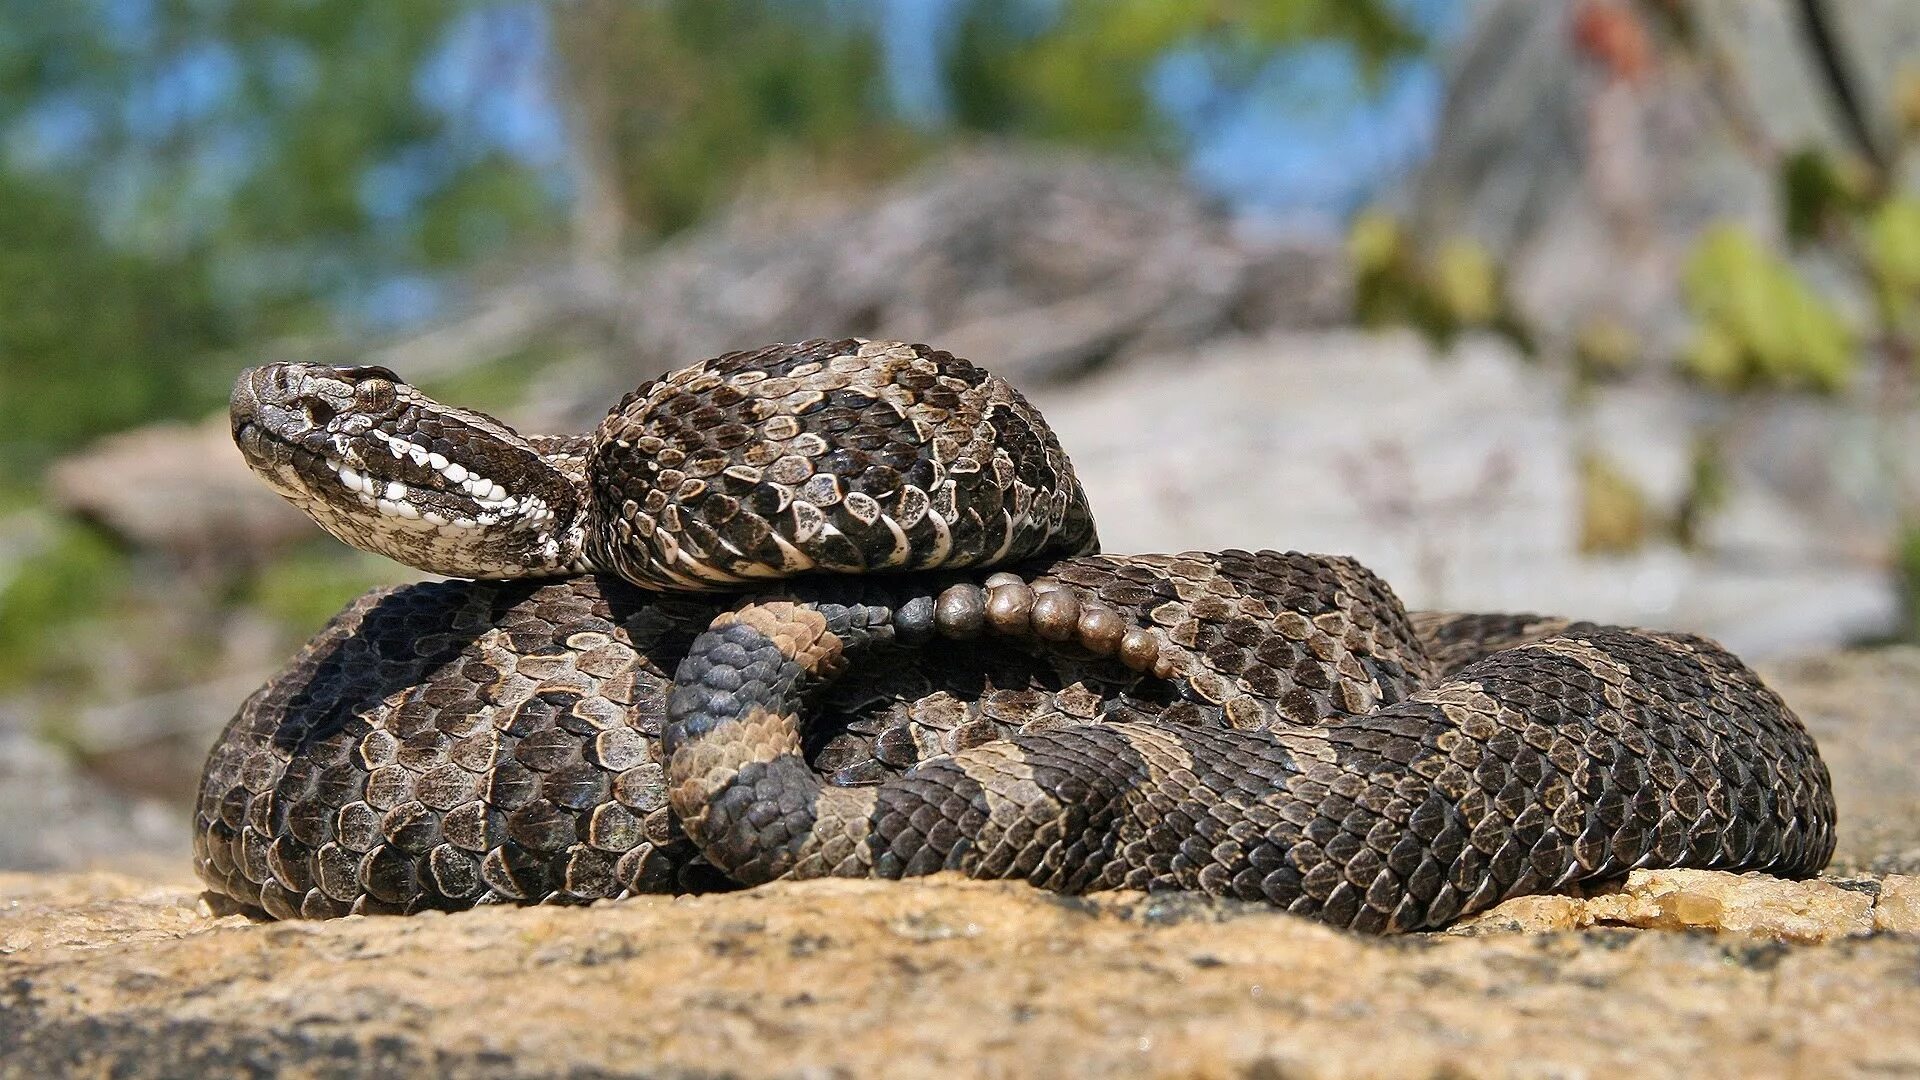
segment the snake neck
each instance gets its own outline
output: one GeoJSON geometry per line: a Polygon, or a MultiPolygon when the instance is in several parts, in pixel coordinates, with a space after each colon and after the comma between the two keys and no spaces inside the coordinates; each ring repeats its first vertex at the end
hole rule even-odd
{"type": "Polygon", "coordinates": [[[594,570],[586,545],[588,504],[585,469],[590,436],[524,435],[485,413],[441,404],[382,368],[339,368],[302,364],[274,364],[243,372],[231,398],[230,419],[235,441],[255,473],[334,536],[351,545],[432,573],[453,577],[492,579],[566,575],[594,570]]]}

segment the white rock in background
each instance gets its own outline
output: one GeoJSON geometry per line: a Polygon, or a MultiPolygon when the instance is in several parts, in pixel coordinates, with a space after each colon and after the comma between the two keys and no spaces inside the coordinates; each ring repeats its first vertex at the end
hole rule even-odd
{"type": "Polygon", "coordinates": [[[138,547],[190,558],[229,560],[248,551],[264,555],[287,541],[312,535],[313,524],[254,475],[233,443],[224,414],[194,425],[160,424],[116,434],[54,464],[45,486],[49,501],[58,509],[95,520],[138,547]]]}
{"type": "Polygon", "coordinates": [[[1272,336],[1131,365],[1066,390],[1042,389],[1034,395],[1072,453],[1111,552],[1272,547],[1353,554],[1385,577],[1415,607],[1536,611],[1705,632],[1752,655],[1774,655],[1886,632],[1897,614],[1894,586],[1884,565],[1868,557],[1842,558],[1824,541],[1837,522],[1769,503],[1788,517],[1762,530],[1774,541],[1762,560],[1745,550],[1688,552],[1661,541],[1627,557],[1587,558],[1578,549],[1583,500],[1578,449],[1626,447],[1630,473],[1650,475],[1649,495],[1656,500],[1682,490],[1695,427],[1681,421],[1691,399],[1683,388],[1626,390],[1622,405],[1576,410],[1559,376],[1526,363],[1499,343],[1479,339],[1438,357],[1412,336],[1353,333],[1272,336]]]}

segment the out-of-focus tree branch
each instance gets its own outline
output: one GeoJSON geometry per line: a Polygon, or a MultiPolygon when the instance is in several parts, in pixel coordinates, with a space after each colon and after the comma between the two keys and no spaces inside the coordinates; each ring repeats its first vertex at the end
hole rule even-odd
{"type": "Polygon", "coordinates": [[[569,167],[574,185],[571,219],[572,248],[577,260],[597,268],[608,268],[618,263],[628,246],[631,221],[622,188],[614,142],[618,107],[613,90],[620,75],[619,57],[609,44],[628,35],[606,33],[611,22],[645,16],[636,6],[613,0],[577,0],[552,8],[555,55],[550,62],[565,112],[569,167]]]}
{"type": "Polygon", "coordinates": [[[1858,152],[1873,168],[1877,176],[1884,177],[1889,165],[1889,160],[1876,135],[1839,40],[1832,14],[1824,0],[1797,0],[1796,5],[1805,38],[1820,71],[1829,97],[1839,117],[1842,127],[1858,152]]]}

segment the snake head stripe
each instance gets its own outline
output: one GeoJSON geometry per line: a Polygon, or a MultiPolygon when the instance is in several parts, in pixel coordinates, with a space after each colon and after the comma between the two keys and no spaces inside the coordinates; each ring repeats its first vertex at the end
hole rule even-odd
{"type": "Polygon", "coordinates": [[[511,578],[587,571],[583,556],[585,489],[581,474],[585,442],[525,437],[486,414],[442,405],[383,368],[282,363],[249,369],[238,378],[230,402],[231,433],[249,464],[271,486],[341,541],[430,572],[459,577],[511,578]]]}
{"type": "Polygon", "coordinates": [[[716,357],[644,384],[618,404],[594,434],[525,436],[486,414],[437,403],[387,370],[276,363],[242,374],[230,403],[233,435],[253,469],[331,533],[351,545],[448,577],[503,578],[607,572],[646,587],[670,590],[729,589],[808,572],[854,573],[1000,565],[1037,556],[1087,554],[1098,547],[1091,515],[1066,455],[1035,409],[1012,386],[967,361],[922,345],[844,340],[777,345],[716,357]]]}

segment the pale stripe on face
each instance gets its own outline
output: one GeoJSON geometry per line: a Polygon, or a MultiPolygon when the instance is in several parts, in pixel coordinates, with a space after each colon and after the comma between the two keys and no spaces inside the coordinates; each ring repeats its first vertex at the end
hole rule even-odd
{"type": "Polygon", "coordinates": [[[431,572],[455,576],[500,578],[590,571],[583,550],[581,453],[541,453],[510,428],[483,414],[441,405],[381,369],[338,369],[307,365],[271,365],[244,373],[235,387],[232,413],[236,441],[252,467],[328,532],[347,543],[431,572]]]}

